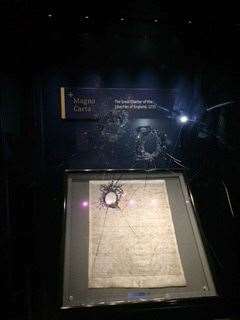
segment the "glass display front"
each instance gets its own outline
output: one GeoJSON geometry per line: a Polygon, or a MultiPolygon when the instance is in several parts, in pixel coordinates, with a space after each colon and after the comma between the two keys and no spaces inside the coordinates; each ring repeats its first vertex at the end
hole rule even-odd
{"type": "Polygon", "coordinates": [[[168,174],[161,171],[154,171],[150,172],[127,170],[122,172],[108,171],[80,171],[67,173],[66,226],[65,240],[64,289],[63,307],[102,305],[126,303],[137,303],[149,301],[159,302],[175,299],[217,296],[191,202],[190,196],[187,190],[185,181],[181,173],[172,173],[168,174]]]}

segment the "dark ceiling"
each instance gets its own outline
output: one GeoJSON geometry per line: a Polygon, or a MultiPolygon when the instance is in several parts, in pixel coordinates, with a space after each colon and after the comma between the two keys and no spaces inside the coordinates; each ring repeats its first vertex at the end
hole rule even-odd
{"type": "Polygon", "coordinates": [[[240,69],[238,59],[239,54],[238,43],[240,31],[240,22],[236,8],[220,4],[216,7],[212,5],[205,6],[193,3],[189,5],[163,4],[158,1],[113,1],[98,2],[90,1],[85,2],[71,1],[61,3],[57,1],[39,2],[41,1],[14,0],[16,1],[1,1],[0,8],[1,46],[2,62],[3,68],[23,68],[35,66],[37,60],[39,66],[43,63],[54,61],[62,62],[63,57],[77,55],[87,47],[99,50],[96,45],[101,37],[99,48],[104,51],[108,47],[108,54],[110,58],[114,50],[110,44],[122,39],[130,41],[141,39],[160,45],[159,50],[168,52],[169,42],[176,53],[176,59],[187,65],[192,58],[198,56],[197,62],[211,63],[235,72],[240,69]]]}

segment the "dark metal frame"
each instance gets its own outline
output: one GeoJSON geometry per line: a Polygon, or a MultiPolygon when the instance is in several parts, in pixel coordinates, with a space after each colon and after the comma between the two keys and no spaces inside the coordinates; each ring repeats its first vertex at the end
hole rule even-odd
{"type": "Polygon", "coordinates": [[[228,305],[225,299],[217,294],[216,296],[208,297],[186,298],[166,300],[159,302],[124,303],[120,305],[98,305],[89,307],[80,306],[62,307],[63,289],[64,262],[65,240],[65,231],[67,212],[66,203],[67,205],[67,183],[69,174],[76,173],[86,174],[89,173],[126,173],[130,172],[143,173],[154,172],[159,173],[182,174],[190,197],[190,205],[193,211],[205,253],[207,257],[209,267],[216,287],[218,288],[218,283],[216,283],[216,277],[214,269],[213,259],[211,257],[210,251],[201,225],[200,218],[196,209],[189,182],[183,169],[172,169],[174,170],[164,169],[152,169],[148,170],[140,169],[66,169],[64,176],[64,191],[63,214],[62,230],[61,253],[61,270],[60,274],[61,288],[61,301],[59,301],[59,306],[62,310],[63,313],[71,313],[73,315],[79,311],[86,312],[87,309],[90,312],[99,312],[100,310],[104,312],[108,311],[112,312],[119,311],[127,311],[150,310],[154,309],[163,310],[176,309],[187,310],[190,312],[206,312],[206,315],[212,314],[214,316],[218,316],[224,314],[228,308],[228,305]]]}

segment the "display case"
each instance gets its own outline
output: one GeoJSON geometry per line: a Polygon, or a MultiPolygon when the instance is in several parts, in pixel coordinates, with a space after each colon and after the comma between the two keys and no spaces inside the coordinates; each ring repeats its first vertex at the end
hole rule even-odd
{"type": "Polygon", "coordinates": [[[114,170],[68,170],[66,174],[66,194],[64,206],[65,213],[64,228],[63,291],[62,308],[101,306],[152,303],[159,304],[173,302],[216,298],[217,294],[210,265],[203,242],[202,232],[187,184],[182,172],[127,170],[120,171],[114,170]]]}

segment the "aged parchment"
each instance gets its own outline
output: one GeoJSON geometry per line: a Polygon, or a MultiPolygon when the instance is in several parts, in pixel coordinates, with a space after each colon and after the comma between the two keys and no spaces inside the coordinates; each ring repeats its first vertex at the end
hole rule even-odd
{"type": "Polygon", "coordinates": [[[101,195],[100,185],[107,184],[111,181],[90,181],[89,186],[89,253],[88,288],[127,287],[148,288],[157,287],[184,286],[186,283],[178,249],[169,203],[165,180],[137,180],[133,181],[127,180],[120,180],[124,193],[119,203],[119,208],[110,209],[112,208],[99,207],[99,199],[101,195]]]}

